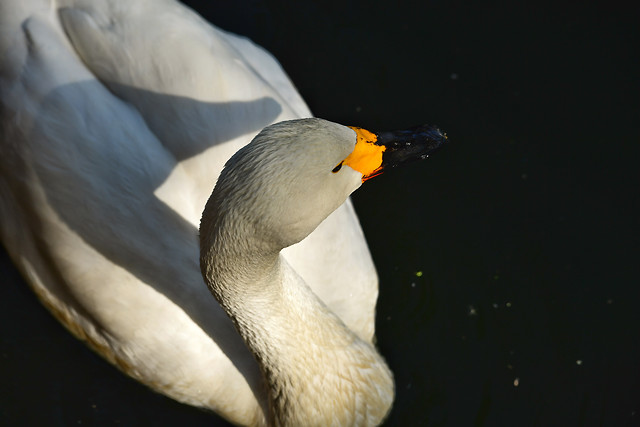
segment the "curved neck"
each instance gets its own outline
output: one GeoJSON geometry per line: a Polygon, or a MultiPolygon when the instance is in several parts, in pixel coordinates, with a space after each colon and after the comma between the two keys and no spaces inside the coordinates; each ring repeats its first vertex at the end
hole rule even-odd
{"type": "Polygon", "coordinates": [[[203,275],[211,291],[230,317],[258,362],[268,387],[269,419],[273,425],[330,425],[339,420],[339,425],[375,425],[382,421],[392,402],[394,393],[392,376],[384,361],[371,345],[359,339],[320,301],[306,284],[279,254],[279,248],[249,249],[261,247],[261,242],[249,233],[238,236],[236,226],[233,233],[227,233],[219,223],[210,236],[202,235],[201,264],[203,275]]]}

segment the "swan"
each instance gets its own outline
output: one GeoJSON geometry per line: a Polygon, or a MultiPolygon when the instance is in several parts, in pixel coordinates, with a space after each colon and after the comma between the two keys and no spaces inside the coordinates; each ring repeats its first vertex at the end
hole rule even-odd
{"type": "MultiPolygon", "coordinates": [[[[440,137],[436,130],[414,130],[399,134],[375,134],[309,118],[311,113],[277,62],[265,51],[244,38],[217,29],[176,1],[58,0],[8,0],[0,3],[0,237],[9,255],[39,299],[61,323],[119,369],[153,389],[182,402],[212,410],[239,425],[293,424],[306,418],[305,424],[376,424],[385,416],[393,396],[391,374],[373,346],[377,275],[348,195],[364,180],[380,172],[381,143],[400,137],[398,145],[388,144],[389,165],[429,154],[399,148],[421,146],[413,140],[428,134],[432,150],[440,137]],[[348,360],[369,387],[350,391],[351,403],[335,409],[317,406],[334,400],[313,394],[327,380],[341,381],[345,371],[322,367],[322,377],[302,376],[302,353],[282,351],[308,335],[286,331],[292,317],[295,325],[334,342],[351,343],[335,359],[315,361],[337,367],[348,360]],[[346,162],[357,147],[374,156],[372,161],[346,162]],[[247,193],[249,171],[264,166],[251,184],[265,193],[247,193]],[[263,296],[237,293],[263,283],[263,296]],[[253,214],[254,222],[237,222],[239,211],[253,214]],[[314,143],[310,152],[303,151],[304,142],[326,140],[326,147],[314,143]],[[273,310],[255,311],[265,299],[273,301],[273,310]],[[321,175],[330,159],[331,186],[321,175]],[[289,204],[294,200],[304,201],[298,211],[289,204]],[[262,199],[242,199],[243,194],[261,195],[262,199]],[[273,150],[260,151],[260,146],[274,146],[273,150]]],[[[305,347],[318,350],[316,339],[305,347]]]]}

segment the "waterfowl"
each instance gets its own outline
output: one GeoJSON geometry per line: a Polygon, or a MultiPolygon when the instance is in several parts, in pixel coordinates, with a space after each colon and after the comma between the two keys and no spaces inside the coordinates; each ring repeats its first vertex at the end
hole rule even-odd
{"type": "MultiPolygon", "coordinates": [[[[241,425],[294,424],[303,419],[320,424],[376,424],[386,414],[393,395],[390,372],[371,344],[377,285],[375,270],[347,195],[381,167],[347,162],[360,137],[378,155],[388,135],[375,135],[319,120],[290,121],[311,114],[279,66],[270,55],[247,40],[212,27],[188,9],[172,1],[61,1],[27,0],[0,3],[0,150],[0,237],[12,259],[39,298],[67,328],[127,374],[177,400],[216,411],[230,421],[241,425]],[[335,378],[300,376],[304,353],[281,350],[304,340],[316,361],[323,353],[301,329],[310,322],[319,338],[343,344],[343,358],[330,359],[335,378]],[[310,393],[320,386],[300,390],[302,380],[337,381],[351,372],[365,384],[376,385],[370,402],[359,401],[365,394],[350,390],[343,406],[327,408],[328,399],[310,393]],[[248,283],[264,285],[264,296],[237,294],[248,283]],[[342,371],[342,360],[363,361],[364,369],[342,371]],[[251,144],[230,160],[221,180],[217,178],[230,156],[252,140],[251,144]],[[326,171],[339,187],[319,185],[326,171]],[[199,253],[198,227],[205,202],[201,248],[199,253]],[[266,309],[264,297],[273,301],[273,311],[266,309]],[[302,149],[314,140],[312,155],[302,149]],[[275,147],[262,153],[257,147],[275,147]],[[310,199],[305,189],[315,189],[310,199]]],[[[427,136],[426,150],[408,157],[424,156],[442,142],[437,130],[423,130],[408,134],[427,136]]]]}

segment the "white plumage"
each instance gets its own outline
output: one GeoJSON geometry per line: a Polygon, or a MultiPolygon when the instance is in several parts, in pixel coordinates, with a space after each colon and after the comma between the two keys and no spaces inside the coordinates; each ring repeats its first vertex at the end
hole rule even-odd
{"type": "MultiPolygon", "coordinates": [[[[237,424],[255,424],[264,420],[260,369],[223,310],[209,293],[200,275],[197,230],[201,212],[224,163],[262,128],[278,121],[311,115],[275,59],[249,41],[210,26],[197,15],[174,1],[80,1],[8,0],[0,3],[0,80],[1,118],[0,195],[1,239],[11,257],[41,300],[71,331],[128,374],[159,391],[183,402],[212,409],[237,424]]],[[[302,243],[284,251],[288,263],[351,331],[365,342],[372,340],[377,284],[375,271],[353,209],[348,200],[302,243]]]]}

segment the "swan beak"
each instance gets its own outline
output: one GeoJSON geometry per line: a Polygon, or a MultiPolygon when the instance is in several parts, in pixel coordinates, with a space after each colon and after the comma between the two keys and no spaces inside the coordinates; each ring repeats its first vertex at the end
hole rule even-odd
{"type": "Polygon", "coordinates": [[[342,162],[363,174],[363,182],[382,173],[387,169],[426,158],[443,146],[448,136],[435,126],[429,125],[422,125],[410,129],[390,132],[372,132],[362,128],[350,127],[357,133],[357,141],[353,152],[342,162]]]}

